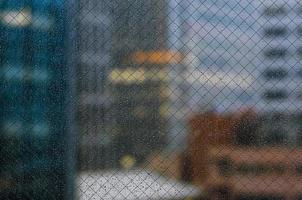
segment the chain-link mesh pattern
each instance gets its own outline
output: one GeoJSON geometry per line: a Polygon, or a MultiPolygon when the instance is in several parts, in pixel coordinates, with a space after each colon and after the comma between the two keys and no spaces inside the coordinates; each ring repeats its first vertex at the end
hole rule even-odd
{"type": "Polygon", "coordinates": [[[302,103],[302,3],[294,0],[215,0],[13,0],[0,2],[0,81],[1,85],[0,148],[0,199],[140,199],[285,199],[298,200],[302,198],[302,117],[301,113],[302,103]]]}

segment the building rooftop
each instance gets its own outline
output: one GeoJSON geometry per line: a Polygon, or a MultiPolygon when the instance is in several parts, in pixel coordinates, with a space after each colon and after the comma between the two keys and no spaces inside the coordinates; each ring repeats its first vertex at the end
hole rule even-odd
{"type": "Polygon", "coordinates": [[[107,200],[111,199],[120,200],[157,200],[155,199],[168,200],[176,199],[195,198],[200,197],[201,193],[200,189],[194,186],[178,182],[174,180],[168,179],[159,174],[143,170],[132,170],[128,171],[87,172],[81,173],[77,180],[79,200],[94,199],[102,199],[107,200]]]}

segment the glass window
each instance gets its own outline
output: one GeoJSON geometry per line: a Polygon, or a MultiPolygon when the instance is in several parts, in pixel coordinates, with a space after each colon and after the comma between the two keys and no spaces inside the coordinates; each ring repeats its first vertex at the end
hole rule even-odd
{"type": "Polygon", "coordinates": [[[262,173],[260,172],[264,170],[258,167],[257,166],[256,164],[242,163],[240,164],[238,164],[236,171],[239,173],[237,174],[243,175],[252,174],[254,175],[258,173],[262,173]]]}
{"type": "Polygon", "coordinates": [[[286,56],[287,52],[288,51],[284,48],[282,47],[280,48],[275,48],[267,49],[264,53],[265,56],[270,59],[283,58],[286,56]]]}
{"type": "Polygon", "coordinates": [[[66,130],[68,120],[65,115],[67,100],[66,92],[68,71],[65,61],[67,53],[66,45],[65,10],[62,4],[57,1],[27,1],[13,0],[6,3],[0,3],[0,10],[9,13],[17,13],[13,26],[8,26],[8,24],[0,23],[0,47],[5,47],[0,51],[1,57],[0,68],[7,71],[0,78],[0,82],[5,84],[5,91],[2,91],[4,98],[1,99],[0,140],[1,144],[0,157],[1,179],[7,180],[10,185],[6,191],[12,195],[3,197],[4,190],[0,186],[0,199],[44,199],[48,197],[52,199],[62,199],[67,185],[65,181],[67,168],[66,161],[65,142],[66,130]],[[36,27],[49,18],[53,18],[54,22],[52,31],[36,27]],[[46,140],[39,139],[41,135],[48,136],[46,140]],[[21,25],[17,20],[22,20],[28,17],[21,25]],[[54,76],[48,76],[52,71],[56,72],[54,76]],[[17,152],[9,155],[4,151],[17,152]],[[50,187],[56,184],[57,187],[50,187]],[[20,16],[25,13],[25,16],[20,16]]]}
{"type": "Polygon", "coordinates": [[[280,80],[286,78],[286,77],[288,74],[288,72],[286,70],[282,69],[268,69],[264,71],[263,75],[267,80],[271,80],[275,79],[276,80],[280,80]]]}
{"type": "Polygon", "coordinates": [[[217,161],[217,165],[219,172],[221,176],[226,176],[230,174],[232,169],[232,164],[230,159],[228,158],[222,158],[217,161]]]}
{"type": "Polygon", "coordinates": [[[287,33],[287,29],[284,27],[268,27],[270,28],[265,28],[264,31],[264,35],[267,37],[281,37],[286,35],[287,33]]]}
{"type": "Polygon", "coordinates": [[[268,134],[267,134],[265,139],[266,143],[266,144],[271,145],[286,145],[287,137],[286,131],[281,127],[277,128],[274,128],[268,131],[268,134]]]}
{"type": "Polygon", "coordinates": [[[263,96],[265,99],[270,100],[277,100],[286,99],[288,97],[288,93],[286,91],[282,90],[269,90],[265,92],[263,96]]]}
{"type": "Polygon", "coordinates": [[[271,6],[273,7],[269,7],[265,8],[264,13],[264,15],[271,17],[281,16],[286,14],[287,12],[286,8],[283,6],[277,7],[279,6],[271,6]]]}
{"type": "Polygon", "coordinates": [[[17,60],[21,60],[24,52],[22,48],[16,47],[11,47],[7,48],[5,53],[4,54],[7,62],[9,63],[13,63],[17,60]]]}

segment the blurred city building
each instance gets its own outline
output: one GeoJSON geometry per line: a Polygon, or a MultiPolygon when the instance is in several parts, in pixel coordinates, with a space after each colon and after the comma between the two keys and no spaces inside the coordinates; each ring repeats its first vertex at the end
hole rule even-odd
{"type": "Polygon", "coordinates": [[[220,197],[220,199],[285,199],[301,199],[302,193],[301,195],[302,183],[301,179],[302,159],[302,149],[297,149],[293,148],[287,149],[279,147],[268,148],[239,148],[220,146],[216,148],[211,148],[208,155],[211,160],[209,164],[208,178],[205,185],[212,188],[212,194],[220,197]]]}
{"type": "Polygon", "coordinates": [[[258,11],[257,26],[255,30],[258,38],[257,48],[258,56],[257,71],[254,72],[258,79],[253,87],[257,88],[257,91],[255,100],[257,109],[261,112],[271,112],[294,113],[301,112],[302,105],[301,96],[301,85],[302,81],[301,77],[302,73],[301,60],[302,45],[301,34],[301,14],[302,7],[301,3],[293,0],[288,1],[280,0],[274,1],[274,2],[267,0],[263,1],[254,1],[258,11]]]}
{"type": "Polygon", "coordinates": [[[123,1],[114,1],[112,40],[112,67],[109,76],[109,85],[111,96],[113,101],[110,112],[113,113],[114,117],[108,130],[112,136],[115,145],[111,157],[116,160],[116,166],[119,166],[119,161],[125,156],[132,156],[136,162],[142,161],[153,150],[161,148],[164,143],[166,128],[165,106],[167,97],[166,84],[167,64],[175,61],[173,53],[166,50],[166,4],[164,0],[154,0],[138,1],[127,0],[123,1]]]}
{"type": "Polygon", "coordinates": [[[190,15],[187,9],[187,1],[171,0],[168,1],[167,16],[167,45],[170,50],[176,52],[180,55],[179,62],[169,63],[169,68],[167,76],[168,86],[168,96],[169,98],[166,110],[167,110],[168,128],[167,135],[167,145],[165,149],[166,153],[170,153],[172,157],[179,156],[185,149],[187,132],[186,125],[186,119],[188,118],[189,110],[188,102],[190,101],[190,86],[188,80],[188,66],[185,60],[190,51],[185,44],[187,41],[185,36],[187,30],[186,21],[190,15]]]}
{"type": "Polygon", "coordinates": [[[301,49],[302,43],[300,26],[302,5],[298,2],[292,0],[288,1],[279,0],[274,2],[268,1],[255,1],[254,4],[258,9],[258,15],[255,28],[257,35],[257,39],[256,52],[259,52],[256,58],[258,62],[255,62],[257,69],[253,74],[256,78],[253,87],[258,91],[254,94],[255,110],[260,113],[266,116],[264,122],[267,124],[262,128],[266,138],[270,138],[270,143],[275,144],[282,144],[287,143],[288,145],[295,146],[301,144],[301,129],[300,125],[301,103],[301,85],[302,81],[301,76],[301,49]]]}
{"type": "MultiPolygon", "coordinates": [[[[301,156],[302,150],[301,146],[294,146],[285,140],[276,140],[266,136],[266,132],[276,132],[273,129],[267,130],[268,124],[267,120],[271,121],[271,114],[264,116],[251,111],[241,113],[235,113],[226,115],[211,113],[197,115],[190,119],[190,125],[191,129],[188,148],[188,167],[186,170],[190,181],[205,188],[210,199],[300,199],[302,183],[300,177],[302,160],[301,156]]],[[[291,118],[299,119],[299,115],[291,118]]],[[[281,128],[279,126],[273,128],[281,128]]]]}
{"type": "MultiPolygon", "coordinates": [[[[64,1],[34,1],[12,0],[0,2],[0,82],[1,86],[0,119],[0,199],[65,199],[71,182],[68,176],[72,171],[72,155],[67,153],[69,137],[69,131],[72,125],[72,117],[67,115],[72,115],[72,110],[68,107],[72,99],[65,98],[71,95],[70,82],[70,69],[67,64],[68,50],[67,31],[68,27],[65,20],[69,14],[66,12],[64,1]]],[[[69,198],[73,197],[68,192],[69,198]]]]}
{"type": "Polygon", "coordinates": [[[78,150],[79,167],[82,169],[92,169],[101,168],[108,164],[111,154],[111,142],[110,135],[106,130],[106,124],[110,117],[109,109],[110,107],[110,98],[107,94],[106,89],[108,72],[111,64],[112,34],[112,12],[111,1],[105,0],[81,0],[79,3],[77,31],[78,41],[77,76],[78,110],[77,118],[79,129],[78,150]]]}

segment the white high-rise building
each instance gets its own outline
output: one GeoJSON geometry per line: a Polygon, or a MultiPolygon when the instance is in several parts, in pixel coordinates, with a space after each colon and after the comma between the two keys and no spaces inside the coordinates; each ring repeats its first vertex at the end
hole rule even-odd
{"type": "Polygon", "coordinates": [[[258,50],[257,59],[257,80],[254,87],[258,89],[255,95],[256,107],[258,111],[271,112],[294,113],[301,112],[302,106],[302,61],[302,3],[294,0],[279,0],[271,1],[267,0],[265,1],[259,1],[255,3],[258,9],[257,28],[255,30],[259,39],[259,43],[256,44],[258,50]]]}

